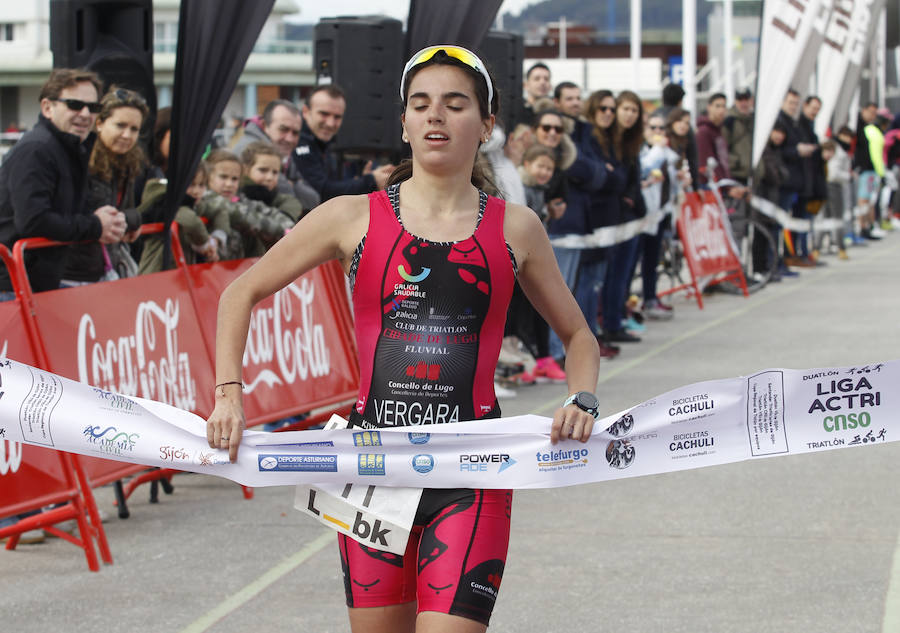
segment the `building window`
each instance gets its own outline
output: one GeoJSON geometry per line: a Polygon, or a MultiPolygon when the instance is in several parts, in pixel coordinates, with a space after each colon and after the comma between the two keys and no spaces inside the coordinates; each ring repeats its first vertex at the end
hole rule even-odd
{"type": "Polygon", "coordinates": [[[14,33],[15,35],[15,25],[12,23],[0,23],[0,41],[5,41],[10,42],[15,40],[14,33]]]}

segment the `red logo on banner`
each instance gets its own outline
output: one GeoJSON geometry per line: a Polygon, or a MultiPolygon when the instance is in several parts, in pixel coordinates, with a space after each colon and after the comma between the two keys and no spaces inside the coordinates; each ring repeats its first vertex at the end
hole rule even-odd
{"type": "Polygon", "coordinates": [[[713,193],[705,190],[702,197],[696,192],[687,193],[677,221],[677,229],[684,248],[685,257],[692,278],[691,282],[671,289],[662,294],[667,294],[685,289],[692,290],[701,310],[703,303],[699,280],[705,277],[707,285],[713,285],[731,279],[742,288],[745,296],[748,296],[743,270],[738,256],[736,247],[723,219],[725,211],[721,209],[713,193]]]}

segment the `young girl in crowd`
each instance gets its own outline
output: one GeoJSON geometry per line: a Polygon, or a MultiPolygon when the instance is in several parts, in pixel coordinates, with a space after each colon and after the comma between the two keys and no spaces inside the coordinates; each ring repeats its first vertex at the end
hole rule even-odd
{"type": "MultiPolygon", "coordinates": [[[[179,225],[179,238],[183,246],[190,247],[183,251],[188,264],[219,261],[219,252],[224,249],[229,224],[225,211],[220,211],[217,216],[211,218],[208,227],[202,220],[195,210],[196,202],[206,195],[208,174],[205,164],[201,162],[181,204],[177,210],[173,220],[179,225]]],[[[144,246],[140,262],[140,274],[146,274],[163,270],[164,244],[162,234],[144,236],[144,246]]],[[[166,182],[153,178],[146,183],[141,209],[154,213],[152,209],[163,201],[166,190],[166,182]]]]}
{"type": "Polygon", "coordinates": [[[213,217],[222,209],[227,212],[231,230],[228,249],[233,253],[228,259],[259,256],[267,249],[284,236],[296,223],[290,214],[277,207],[268,205],[263,202],[250,199],[239,192],[243,168],[239,158],[229,150],[215,148],[206,159],[209,170],[209,189],[211,193],[206,195],[198,202],[197,211],[203,217],[213,217]],[[231,243],[237,243],[233,249],[231,243]]]}
{"type": "MultiPolygon", "coordinates": [[[[518,172],[525,189],[526,205],[534,211],[545,223],[550,216],[546,196],[549,184],[554,174],[556,166],[556,156],[554,151],[550,148],[540,144],[534,144],[526,150],[523,156],[522,166],[519,167],[518,172]]],[[[562,214],[554,207],[554,220],[562,214]]]]}
{"type": "MultiPolygon", "coordinates": [[[[339,260],[350,279],[361,368],[360,393],[349,420],[354,427],[378,428],[390,423],[379,416],[385,399],[410,406],[426,397],[390,386],[405,376],[405,366],[422,362],[440,365],[440,380],[454,389],[432,394],[429,404],[446,406],[460,420],[500,416],[492,381],[509,300],[515,280],[566,344],[569,393],[577,394],[556,410],[550,431],[552,442],[564,437],[587,441],[593,427],[598,361],[597,346],[556,266],[545,231],[533,210],[488,196],[478,189],[484,178],[473,169],[478,146],[491,136],[498,99],[482,61],[465,49],[450,45],[430,47],[414,55],[406,65],[401,82],[403,132],[413,158],[396,169],[383,192],[330,199],[305,216],[291,232],[225,290],[220,299],[216,348],[215,408],[206,425],[209,446],[226,449],[235,461],[244,425],[241,388],[242,359],[253,305],[330,258],[339,260]],[[438,355],[389,335],[399,324],[429,327],[457,324],[471,334],[471,341],[445,346],[449,355],[438,355]],[[413,320],[385,308],[394,302],[413,314],[413,320]]],[[[353,632],[485,632],[505,567],[511,511],[511,491],[505,490],[425,490],[405,555],[389,557],[342,535],[338,538],[353,632]]],[[[417,421],[403,416],[391,424],[408,425],[417,421]]]]}

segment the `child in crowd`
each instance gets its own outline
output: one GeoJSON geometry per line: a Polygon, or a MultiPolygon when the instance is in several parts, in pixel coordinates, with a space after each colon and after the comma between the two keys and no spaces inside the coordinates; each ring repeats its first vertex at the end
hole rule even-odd
{"type": "MultiPolygon", "coordinates": [[[[271,208],[277,209],[288,216],[295,224],[303,216],[303,207],[295,196],[277,191],[278,178],[281,167],[281,158],[274,145],[266,141],[255,141],[243,149],[240,156],[243,169],[240,191],[242,195],[250,200],[259,202],[271,208]]],[[[271,244],[266,244],[257,238],[252,248],[248,248],[248,256],[262,255],[271,244]]],[[[245,239],[245,244],[249,241],[245,239]]]]}
{"type": "Polygon", "coordinates": [[[223,149],[214,149],[207,158],[207,164],[209,168],[209,192],[198,202],[197,211],[203,217],[211,218],[224,209],[227,213],[232,234],[228,238],[229,243],[237,237],[242,246],[234,252],[228,258],[260,256],[296,224],[296,220],[290,214],[275,206],[271,206],[262,201],[253,199],[239,192],[241,180],[244,169],[240,160],[233,152],[223,149]]]}
{"type": "Polygon", "coordinates": [[[526,203],[545,223],[548,219],[549,213],[545,197],[547,186],[553,175],[556,165],[556,157],[553,149],[536,143],[531,146],[524,152],[521,165],[518,169],[525,191],[526,203]]]}
{"type": "MultiPolygon", "coordinates": [[[[838,229],[833,233],[834,241],[837,245],[839,258],[843,260],[849,259],[845,247],[845,233],[843,227],[845,206],[844,202],[845,194],[844,190],[845,186],[849,187],[852,175],[852,167],[850,158],[834,140],[828,139],[821,144],[822,157],[826,165],[827,201],[824,217],[837,220],[840,224],[838,229]]],[[[822,250],[821,242],[817,249],[822,250]]]]}
{"type": "MultiPolygon", "coordinates": [[[[178,223],[181,244],[190,246],[184,253],[188,264],[220,261],[220,250],[224,252],[229,228],[227,214],[221,211],[211,219],[208,228],[194,209],[197,202],[206,194],[208,173],[205,164],[201,162],[181,204],[175,214],[174,221],[178,223]]],[[[163,270],[163,253],[164,245],[162,233],[146,236],[139,266],[139,274],[146,274],[163,270]]],[[[166,191],[166,181],[157,179],[148,181],[144,189],[142,203],[139,209],[143,214],[152,214],[155,206],[162,202],[166,191]]]]}

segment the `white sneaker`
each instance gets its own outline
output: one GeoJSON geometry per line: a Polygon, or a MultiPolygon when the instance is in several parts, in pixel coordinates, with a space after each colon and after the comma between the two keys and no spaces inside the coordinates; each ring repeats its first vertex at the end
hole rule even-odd
{"type": "Polygon", "coordinates": [[[870,231],[871,235],[877,238],[883,238],[888,234],[884,230],[877,226],[873,225],[870,231]]]}
{"type": "Polygon", "coordinates": [[[896,216],[892,216],[890,221],[894,229],[900,229],[900,219],[896,216]]]}
{"type": "Polygon", "coordinates": [[[517,393],[514,390],[506,388],[495,381],[494,384],[494,388],[495,394],[498,399],[507,399],[516,397],[517,393]]]}

